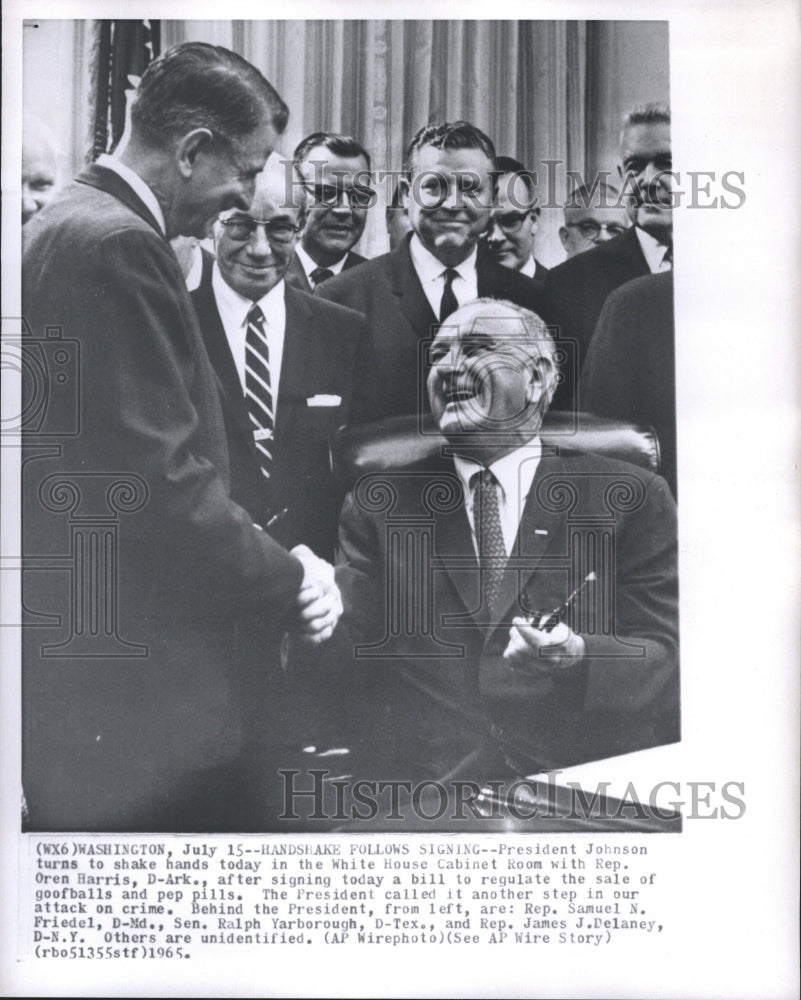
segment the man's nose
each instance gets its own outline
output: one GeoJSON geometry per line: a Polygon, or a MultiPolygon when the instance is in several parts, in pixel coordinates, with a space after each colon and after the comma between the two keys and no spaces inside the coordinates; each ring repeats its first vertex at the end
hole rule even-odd
{"type": "Polygon", "coordinates": [[[248,254],[253,257],[261,259],[266,258],[272,255],[272,248],[263,225],[258,225],[251,237],[247,245],[248,254]]]}
{"type": "Polygon", "coordinates": [[[491,218],[486,234],[487,241],[491,243],[499,243],[505,241],[505,234],[495,218],[491,218]]]}
{"type": "Polygon", "coordinates": [[[434,367],[441,378],[446,378],[454,372],[458,363],[458,345],[453,345],[437,360],[434,367]]]}

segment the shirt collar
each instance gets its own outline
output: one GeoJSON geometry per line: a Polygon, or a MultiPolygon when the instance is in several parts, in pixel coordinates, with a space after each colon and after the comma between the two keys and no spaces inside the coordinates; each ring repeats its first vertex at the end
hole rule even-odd
{"type": "Polygon", "coordinates": [[[659,242],[649,233],[637,226],[635,232],[650,272],[655,273],[661,270],[667,246],[659,242]]]}
{"type": "Polygon", "coordinates": [[[153,215],[159,226],[162,234],[166,236],[166,225],[162,209],[153,191],[134,170],[107,154],[101,154],[96,161],[97,165],[115,172],[118,176],[128,184],[153,215]]]}
{"type": "MultiPolygon", "coordinates": [[[[309,279],[313,271],[320,267],[309,255],[299,242],[295,249],[303,267],[305,273],[309,279]]],[[[331,271],[333,276],[341,273],[348,256],[349,251],[341,259],[330,265],[325,265],[327,269],[331,271]]]]}
{"type": "MultiPolygon", "coordinates": [[[[409,248],[413,265],[422,284],[433,281],[442,275],[447,266],[435,257],[422,243],[415,233],[410,240],[409,248]]],[[[469,280],[471,275],[475,281],[477,250],[477,244],[469,256],[462,262],[452,268],[464,279],[469,280]]]]}
{"type": "MultiPolygon", "coordinates": [[[[494,462],[489,466],[502,488],[505,502],[510,503],[515,498],[519,499],[521,507],[529,493],[542,453],[540,437],[536,435],[525,444],[494,462]]],[[[472,460],[455,454],[454,459],[455,469],[467,496],[471,494],[471,477],[485,467],[472,460]]]]}
{"type": "Polygon", "coordinates": [[[530,256],[521,269],[519,273],[525,276],[533,278],[536,273],[536,262],[534,257],[530,256]]]}
{"type": "MultiPolygon", "coordinates": [[[[215,261],[212,274],[212,285],[220,314],[230,316],[237,325],[244,326],[249,312],[254,302],[238,293],[225,281],[220,272],[218,263],[215,261]]],[[[269,325],[273,316],[280,315],[284,310],[284,295],[285,283],[282,279],[278,284],[256,302],[261,308],[269,325]]]]}

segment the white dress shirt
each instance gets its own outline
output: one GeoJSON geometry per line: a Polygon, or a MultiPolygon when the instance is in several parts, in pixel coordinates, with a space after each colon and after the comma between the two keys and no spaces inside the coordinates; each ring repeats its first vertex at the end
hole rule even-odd
{"type": "Polygon", "coordinates": [[[660,243],[651,235],[639,227],[635,227],[635,232],[646,260],[649,270],[653,274],[672,270],[672,264],[670,260],[665,260],[665,254],[669,251],[668,247],[660,243]]]}
{"type": "MultiPolygon", "coordinates": [[[[499,509],[502,531],[507,555],[511,555],[528,494],[531,488],[541,456],[541,441],[536,435],[526,444],[488,466],[499,483],[499,509]]],[[[473,475],[485,468],[475,462],[457,455],[454,459],[455,469],[464,490],[465,504],[475,553],[479,554],[473,514],[473,493],[470,480],[473,475]]]]}
{"type": "Polygon", "coordinates": [[[166,235],[166,225],[162,209],[154,193],[136,172],[108,154],[101,154],[96,161],[97,165],[113,171],[129,185],[153,215],[160,227],[162,234],[166,235]]]}
{"type": "MultiPolygon", "coordinates": [[[[426,248],[415,234],[411,239],[409,246],[412,262],[425,294],[436,317],[439,317],[442,297],[445,285],[445,272],[448,268],[426,248]]],[[[453,279],[452,290],[460,307],[478,298],[477,274],[476,270],[477,248],[475,246],[469,257],[453,269],[459,276],[453,279]]]]}
{"type": "MultiPolygon", "coordinates": [[[[212,286],[218,310],[234,361],[244,396],[245,390],[245,367],[247,316],[254,303],[238,293],[225,282],[215,261],[212,274],[212,286]]],[[[280,375],[284,346],[286,322],[286,309],[284,295],[285,284],[283,280],[256,303],[261,307],[265,317],[265,329],[268,344],[271,391],[273,403],[273,412],[277,418],[280,375]]]]}
{"type": "Polygon", "coordinates": [[[537,266],[536,262],[533,256],[530,256],[523,266],[519,271],[522,275],[532,278],[535,277],[537,266]]]}
{"type": "MultiPolygon", "coordinates": [[[[303,248],[299,242],[296,246],[295,251],[302,265],[310,286],[314,289],[315,285],[311,276],[313,271],[322,266],[316,263],[303,248]]],[[[340,274],[347,260],[348,252],[343,257],[334,263],[324,266],[331,272],[333,276],[340,274]]]]}

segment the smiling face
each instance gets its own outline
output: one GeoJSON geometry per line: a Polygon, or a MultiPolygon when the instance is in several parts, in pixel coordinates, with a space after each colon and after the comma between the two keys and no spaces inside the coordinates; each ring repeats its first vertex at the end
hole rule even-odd
{"type": "Polygon", "coordinates": [[[416,151],[411,178],[404,182],[403,198],[412,228],[425,247],[446,266],[456,266],[468,257],[489,224],[492,200],[491,159],[480,149],[441,149],[426,145],[416,151]]]}
{"type": "Polygon", "coordinates": [[[296,241],[296,234],[291,227],[298,227],[300,211],[299,206],[288,204],[286,178],[282,170],[276,168],[259,179],[259,184],[249,212],[235,210],[226,214],[215,226],[215,247],[219,269],[223,278],[233,289],[246,298],[257,301],[278,284],[284,276],[291,260],[296,241]],[[272,232],[266,227],[261,223],[270,223],[272,232]],[[252,232],[246,237],[248,228],[252,232]],[[253,221],[260,224],[253,227],[253,221]]]}
{"type": "Polygon", "coordinates": [[[624,180],[624,189],[631,199],[630,214],[635,224],[658,239],[669,237],[672,227],[672,203],[674,180],[670,172],[672,168],[671,139],[670,125],[664,121],[630,125],[624,130],[621,145],[621,176],[624,180]]]}
{"type": "Polygon", "coordinates": [[[265,122],[237,143],[205,143],[195,153],[191,172],[185,185],[177,218],[176,232],[167,234],[205,238],[212,222],[221,213],[234,208],[246,213],[254,196],[256,180],[277,140],[277,135],[271,124],[265,122]]]}
{"type": "Polygon", "coordinates": [[[550,345],[539,348],[516,310],[497,302],[477,302],[458,310],[439,331],[430,348],[430,368],[427,385],[431,410],[441,432],[456,449],[469,445],[469,453],[488,464],[530,440],[537,431],[552,393],[554,370],[550,345]]]}
{"type": "Polygon", "coordinates": [[[363,194],[367,189],[369,167],[364,156],[340,156],[322,145],[311,148],[299,168],[307,187],[311,202],[305,229],[302,236],[302,246],[318,266],[329,266],[343,257],[360,239],[364,230],[368,209],[363,194]]]}
{"type": "Polygon", "coordinates": [[[492,213],[492,222],[487,234],[487,246],[498,263],[511,269],[520,270],[534,254],[534,245],[539,219],[539,210],[533,207],[533,198],[522,178],[515,174],[503,174],[499,177],[496,205],[492,213]]]}

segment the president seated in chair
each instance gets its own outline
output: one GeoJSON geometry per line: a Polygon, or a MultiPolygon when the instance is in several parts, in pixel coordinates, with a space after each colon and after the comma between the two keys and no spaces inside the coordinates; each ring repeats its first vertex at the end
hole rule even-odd
{"type": "Polygon", "coordinates": [[[431,343],[427,388],[435,424],[444,438],[435,461],[362,475],[347,498],[340,523],[341,564],[336,571],[346,610],[334,639],[340,657],[352,658],[365,684],[362,729],[363,772],[414,781],[461,778],[478,781],[533,774],[678,740],[677,566],[675,505],[664,481],[653,472],[628,463],[571,450],[541,441],[540,428],[558,381],[554,344],[543,322],[531,312],[507,302],[480,298],[451,315],[431,343]]]}

